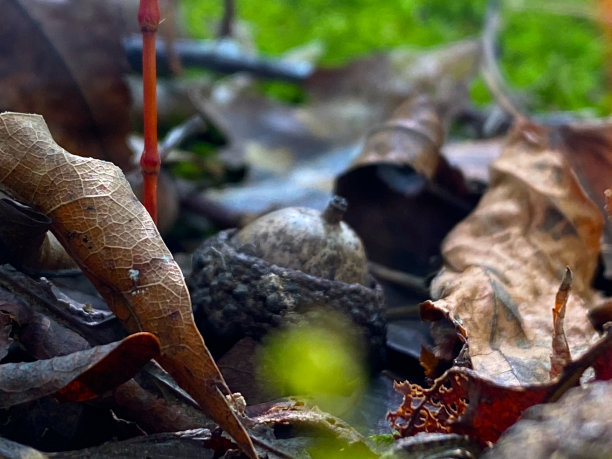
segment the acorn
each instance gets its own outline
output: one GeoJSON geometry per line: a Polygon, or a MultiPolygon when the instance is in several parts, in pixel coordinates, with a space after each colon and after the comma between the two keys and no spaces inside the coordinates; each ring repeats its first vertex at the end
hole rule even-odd
{"type": "Polygon", "coordinates": [[[343,198],[334,195],[325,211],[299,207],[285,208],[263,215],[243,228],[224,231],[207,240],[193,254],[192,272],[187,279],[197,321],[212,351],[222,352],[244,337],[260,339],[273,329],[288,324],[298,323],[312,311],[317,309],[316,317],[325,317],[319,312],[329,308],[348,317],[356,326],[367,349],[370,359],[379,360],[384,352],[386,325],[384,310],[384,296],[381,288],[368,272],[367,258],[361,241],[354,231],[341,220],[348,205],[343,198]]]}

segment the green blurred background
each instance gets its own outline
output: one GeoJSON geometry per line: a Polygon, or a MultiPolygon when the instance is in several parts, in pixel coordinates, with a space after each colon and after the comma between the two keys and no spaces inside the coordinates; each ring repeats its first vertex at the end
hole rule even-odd
{"type": "MultiPolygon", "coordinates": [[[[488,0],[235,0],[238,20],[248,24],[259,52],[277,56],[294,47],[317,41],[324,45],[325,51],[321,64],[330,66],[339,65],[359,56],[400,46],[426,48],[478,35],[482,31],[488,0]]],[[[531,111],[585,111],[588,115],[608,116],[611,101],[608,78],[608,45],[605,30],[598,18],[597,0],[504,0],[499,2],[504,22],[499,40],[500,64],[509,86],[527,97],[531,111]]],[[[191,33],[197,37],[209,38],[214,36],[218,22],[222,15],[223,2],[207,0],[181,0],[181,11],[191,33]]],[[[476,103],[488,103],[489,95],[482,81],[478,80],[472,86],[472,96],[476,103]]]]}

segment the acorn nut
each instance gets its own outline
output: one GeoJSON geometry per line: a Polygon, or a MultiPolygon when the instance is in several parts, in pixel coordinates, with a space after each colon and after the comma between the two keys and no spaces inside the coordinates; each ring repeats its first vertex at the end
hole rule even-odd
{"type": "Polygon", "coordinates": [[[348,206],[345,199],[335,195],[323,213],[314,209],[295,207],[286,208],[266,214],[239,231],[232,237],[231,242],[235,248],[261,258],[276,265],[301,271],[310,275],[343,282],[367,285],[367,258],[361,241],[354,231],[345,223],[341,221],[348,206]]]}
{"type": "Polygon", "coordinates": [[[303,316],[316,307],[330,308],[347,316],[356,324],[369,348],[370,358],[379,359],[384,349],[385,330],[384,301],[382,289],[368,273],[366,255],[361,240],[347,224],[341,221],[347,206],[345,199],[335,196],[324,212],[298,207],[281,209],[262,216],[241,229],[224,231],[206,241],[193,254],[193,270],[186,280],[191,291],[196,318],[212,351],[226,349],[243,337],[260,338],[272,329],[286,323],[297,323],[303,316]]]}

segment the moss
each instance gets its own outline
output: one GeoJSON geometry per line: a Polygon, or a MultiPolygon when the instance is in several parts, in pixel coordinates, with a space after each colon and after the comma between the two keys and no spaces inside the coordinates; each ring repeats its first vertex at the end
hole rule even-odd
{"type": "MultiPolygon", "coordinates": [[[[301,0],[262,2],[254,0],[238,0],[237,5],[239,18],[252,26],[256,47],[264,54],[279,55],[291,48],[316,40],[323,42],[327,50],[321,63],[325,65],[338,65],[360,55],[404,45],[427,47],[478,35],[485,17],[487,0],[468,0],[457,2],[445,0],[301,0]]],[[[609,95],[607,80],[607,45],[602,28],[588,15],[590,7],[594,17],[595,0],[506,0],[501,2],[505,25],[500,40],[500,57],[503,71],[512,87],[527,94],[533,111],[592,109],[598,115],[608,114],[609,95]]],[[[183,0],[182,6],[190,31],[198,37],[210,37],[214,34],[216,21],[221,17],[221,2],[198,0],[183,0]]],[[[475,102],[487,103],[489,98],[481,83],[476,82],[473,91],[475,102]]]]}

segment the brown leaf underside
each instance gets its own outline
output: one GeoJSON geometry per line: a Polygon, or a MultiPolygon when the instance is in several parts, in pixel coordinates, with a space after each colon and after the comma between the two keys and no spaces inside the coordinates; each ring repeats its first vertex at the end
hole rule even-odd
{"type": "Polygon", "coordinates": [[[21,202],[34,206],[51,218],[53,233],[79,265],[129,332],[147,331],[157,335],[161,344],[160,363],[175,379],[238,443],[245,452],[256,458],[250,439],[224,396],[230,393],[193,320],[190,297],[181,272],[146,211],[134,195],[119,168],[108,162],[72,155],[54,143],[42,116],[4,112],[0,117],[0,182],[21,202]]]}
{"type": "Polygon", "coordinates": [[[149,333],[138,333],[127,337],[121,341],[50,359],[24,363],[8,363],[1,366],[0,377],[0,408],[5,408],[30,401],[54,393],[63,400],[84,401],[98,397],[134,376],[151,358],[155,358],[159,353],[159,342],[155,336],[149,333]]]}

